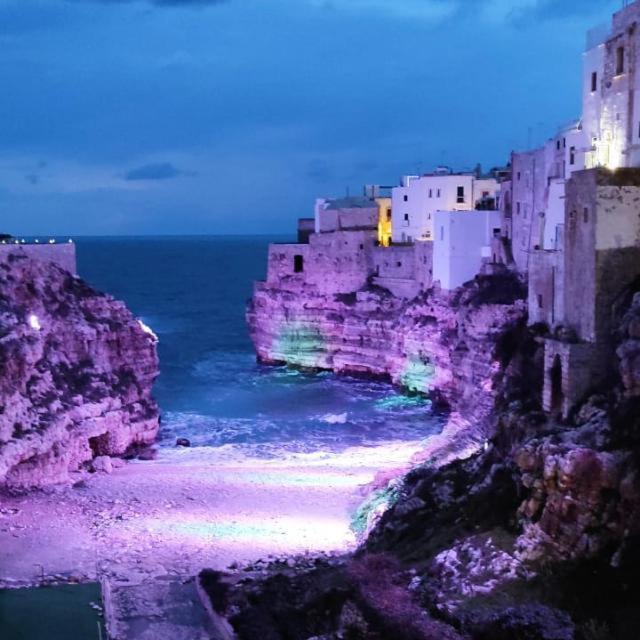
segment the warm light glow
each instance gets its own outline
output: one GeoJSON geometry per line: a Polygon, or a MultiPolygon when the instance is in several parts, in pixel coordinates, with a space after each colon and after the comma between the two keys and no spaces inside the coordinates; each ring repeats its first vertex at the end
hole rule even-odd
{"type": "Polygon", "coordinates": [[[379,208],[378,229],[378,240],[381,246],[387,247],[390,246],[392,238],[392,220],[389,214],[392,207],[392,202],[391,198],[375,198],[379,208]]]}

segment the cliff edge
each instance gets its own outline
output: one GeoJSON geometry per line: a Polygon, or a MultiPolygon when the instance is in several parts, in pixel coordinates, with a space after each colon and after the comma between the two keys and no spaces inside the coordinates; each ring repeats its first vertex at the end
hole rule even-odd
{"type": "Polygon", "coordinates": [[[150,390],[159,371],[155,335],[129,312],[123,303],[96,291],[81,280],[53,263],[31,259],[18,253],[9,253],[0,259],[0,487],[12,489],[40,487],[69,480],[69,475],[96,456],[120,456],[136,446],[152,444],[159,428],[159,412],[150,390]]]}

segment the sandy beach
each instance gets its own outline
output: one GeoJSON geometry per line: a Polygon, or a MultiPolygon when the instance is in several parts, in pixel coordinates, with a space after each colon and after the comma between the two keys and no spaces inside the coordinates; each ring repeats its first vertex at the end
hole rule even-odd
{"type": "Polygon", "coordinates": [[[350,525],[354,510],[363,501],[376,474],[403,468],[422,445],[418,441],[348,449],[338,453],[288,454],[272,459],[247,458],[239,447],[161,449],[156,460],[130,462],[111,473],[83,474],[74,485],[20,497],[2,497],[0,520],[0,582],[9,584],[37,581],[44,575],[73,575],[84,579],[104,576],[134,583],[156,576],[170,575],[181,576],[193,575],[205,567],[224,569],[233,562],[245,563],[272,555],[298,554],[308,552],[341,552],[354,547],[356,540],[350,525]]]}

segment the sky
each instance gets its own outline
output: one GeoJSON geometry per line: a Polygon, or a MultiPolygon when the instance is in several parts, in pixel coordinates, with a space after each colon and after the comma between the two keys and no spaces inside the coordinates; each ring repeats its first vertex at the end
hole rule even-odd
{"type": "Polygon", "coordinates": [[[586,29],[607,21],[622,0],[0,0],[0,231],[21,235],[260,234],[292,233],[296,218],[312,216],[315,197],[360,194],[364,184],[396,185],[401,175],[424,172],[442,164],[458,169],[506,164],[510,151],[541,142],[563,124],[579,115],[582,54],[586,29]]]}

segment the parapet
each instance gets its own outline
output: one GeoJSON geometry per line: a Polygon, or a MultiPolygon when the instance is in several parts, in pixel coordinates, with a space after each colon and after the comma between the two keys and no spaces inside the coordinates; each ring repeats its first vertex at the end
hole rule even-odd
{"type": "Polygon", "coordinates": [[[0,244],[0,260],[4,260],[10,254],[14,254],[23,255],[29,258],[47,262],[52,262],[74,275],[77,274],[76,250],[75,243],[71,242],[31,244],[17,244],[7,241],[7,244],[0,244]]]}

